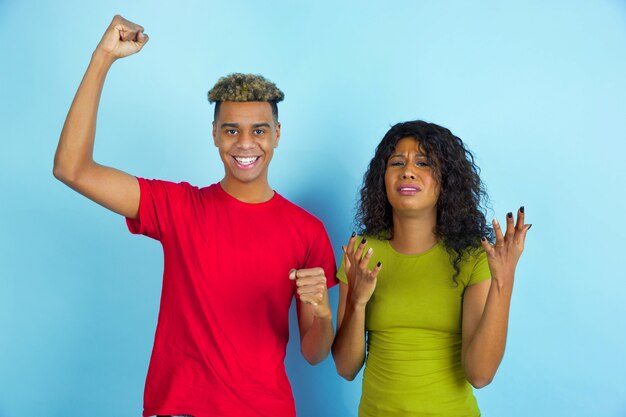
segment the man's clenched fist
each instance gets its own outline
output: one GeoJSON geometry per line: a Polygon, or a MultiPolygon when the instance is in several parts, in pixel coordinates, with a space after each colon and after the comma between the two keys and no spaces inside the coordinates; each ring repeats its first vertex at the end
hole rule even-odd
{"type": "Polygon", "coordinates": [[[314,315],[321,318],[332,317],[328,299],[327,282],[323,268],[317,268],[293,270],[289,271],[289,278],[295,281],[299,297],[301,302],[314,306],[314,315]]]}
{"type": "Polygon", "coordinates": [[[118,15],[116,15],[107,29],[96,49],[96,50],[105,54],[114,60],[120,58],[139,52],[148,41],[148,37],[144,32],[144,28],[141,26],[129,21],[118,15]]]}

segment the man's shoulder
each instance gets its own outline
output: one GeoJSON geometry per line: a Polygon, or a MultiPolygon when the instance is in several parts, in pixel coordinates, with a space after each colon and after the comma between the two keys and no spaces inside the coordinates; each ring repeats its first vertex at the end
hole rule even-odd
{"type": "Polygon", "coordinates": [[[172,201],[187,201],[191,202],[199,200],[214,199],[217,197],[217,184],[212,184],[208,186],[199,187],[186,181],[175,182],[175,181],[137,177],[142,191],[152,195],[155,198],[161,198],[172,201]]]}
{"type": "Polygon", "coordinates": [[[154,179],[142,177],[136,177],[139,182],[147,183],[153,186],[165,187],[174,189],[176,188],[194,190],[200,191],[210,189],[216,186],[216,184],[211,184],[210,186],[200,187],[193,185],[186,181],[177,181],[158,179],[154,179]]]}
{"type": "Polygon", "coordinates": [[[313,214],[306,209],[289,200],[277,192],[276,193],[278,198],[280,199],[281,215],[286,215],[285,220],[295,221],[303,223],[308,224],[312,227],[323,227],[323,222],[313,214]]]}

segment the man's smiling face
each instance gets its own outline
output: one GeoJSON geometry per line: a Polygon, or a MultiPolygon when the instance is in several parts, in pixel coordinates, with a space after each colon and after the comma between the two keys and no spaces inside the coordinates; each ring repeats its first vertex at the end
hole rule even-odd
{"type": "Polygon", "coordinates": [[[225,167],[225,175],[223,183],[226,187],[237,188],[248,186],[263,188],[268,186],[268,167],[280,137],[280,124],[275,120],[270,103],[266,102],[240,102],[226,101],[221,103],[218,118],[213,123],[213,139],[225,167]]]}

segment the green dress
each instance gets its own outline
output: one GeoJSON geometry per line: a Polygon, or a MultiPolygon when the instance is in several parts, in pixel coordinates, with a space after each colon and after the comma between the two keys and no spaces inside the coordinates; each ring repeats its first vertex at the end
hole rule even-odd
{"type": "MultiPolygon", "coordinates": [[[[462,259],[457,287],[452,280],[454,272],[449,255],[441,242],[419,255],[404,255],[394,250],[388,241],[367,237],[367,247],[374,248],[369,267],[373,268],[379,260],[384,264],[379,274],[375,291],[367,305],[365,323],[367,334],[367,356],[363,378],[362,393],[358,417],[383,416],[387,417],[430,416],[479,416],[480,412],[470,384],[466,380],[461,361],[462,301],[465,287],[491,278],[484,249],[479,249],[462,259]]],[[[342,263],[337,275],[341,282],[348,283],[342,263]]]]}

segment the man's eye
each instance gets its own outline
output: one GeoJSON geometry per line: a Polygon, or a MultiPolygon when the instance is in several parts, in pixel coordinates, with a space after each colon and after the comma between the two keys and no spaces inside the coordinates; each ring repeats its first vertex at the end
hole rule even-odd
{"type": "Polygon", "coordinates": [[[226,132],[228,135],[235,135],[237,132],[237,130],[233,129],[230,129],[226,130],[226,132]]]}
{"type": "Polygon", "coordinates": [[[261,129],[255,129],[254,132],[255,135],[261,135],[265,133],[265,130],[261,129]]]}

